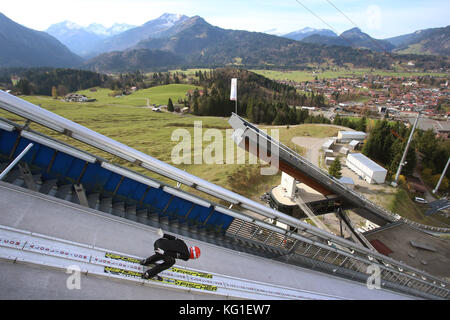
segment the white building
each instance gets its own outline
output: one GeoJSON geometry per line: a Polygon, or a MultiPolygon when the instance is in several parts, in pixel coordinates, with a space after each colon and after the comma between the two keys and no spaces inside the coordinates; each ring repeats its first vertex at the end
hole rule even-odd
{"type": "Polygon", "coordinates": [[[348,148],[351,150],[355,150],[360,143],[361,142],[357,140],[353,140],[348,144],[348,148]]]}
{"type": "Polygon", "coordinates": [[[327,140],[322,146],[323,151],[324,150],[328,150],[332,148],[335,142],[334,140],[330,139],[331,140],[327,140]]]}
{"type": "Polygon", "coordinates": [[[349,168],[366,181],[370,183],[375,183],[380,184],[384,183],[387,174],[387,170],[376,163],[369,158],[364,155],[360,153],[352,153],[347,156],[346,163],[347,167],[349,168]]]}
{"type": "Polygon", "coordinates": [[[347,143],[353,140],[363,141],[367,137],[366,133],[365,133],[361,131],[339,131],[338,134],[337,140],[342,143],[347,143]]]}
{"type": "Polygon", "coordinates": [[[325,159],[325,163],[326,165],[330,165],[334,162],[336,158],[334,157],[326,157],[325,159]]]}
{"type": "Polygon", "coordinates": [[[345,147],[341,147],[339,151],[339,153],[346,155],[349,153],[349,149],[345,147]]]}
{"type": "Polygon", "coordinates": [[[332,157],[334,153],[333,150],[329,149],[325,150],[324,151],[324,156],[327,157],[332,157]]]}

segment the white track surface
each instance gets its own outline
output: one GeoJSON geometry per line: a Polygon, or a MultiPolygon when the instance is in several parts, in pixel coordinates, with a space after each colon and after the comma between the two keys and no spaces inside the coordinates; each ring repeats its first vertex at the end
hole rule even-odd
{"type": "Polygon", "coordinates": [[[182,290],[200,291],[232,298],[257,299],[339,299],[335,297],[271,285],[264,283],[246,280],[197,270],[182,268],[178,266],[165,271],[160,274],[171,283],[161,283],[156,281],[139,279],[137,273],[143,273],[143,267],[135,262],[124,261],[128,258],[141,260],[143,257],[130,256],[125,254],[50,237],[8,227],[0,226],[0,259],[12,261],[18,263],[26,263],[72,272],[74,268],[79,269],[84,274],[109,278],[116,278],[126,281],[153,286],[167,286],[182,290]]]}

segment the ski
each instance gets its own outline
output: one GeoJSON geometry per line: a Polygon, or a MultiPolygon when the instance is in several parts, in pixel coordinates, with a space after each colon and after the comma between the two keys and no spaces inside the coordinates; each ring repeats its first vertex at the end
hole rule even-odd
{"type": "MultiPolygon", "coordinates": [[[[193,288],[201,290],[210,291],[217,291],[217,286],[204,284],[183,280],[176,279],[162,276],[162,280],[146,279],[146,281],[151,281],[174,285],[189,288],[193,288]]],[[[133,271],[112,267],[104,266],[104,273],[123,277],[128,278],[141,279],[143,274],[142,272],[133,271]]]]}
{"type": "MultiPolygon", "coordinates": [[[[173,272],[190,275],[192,276],[205,278],[209,279],[213,279],[213,275],[208,273],[195,271],[187,270],[182,268],[176,267],[172,267],[168,269],[168,270],[173,272]]],[[[140,260],[139,259],[110,252],[106,252],[104,257],[115,260],[120,260],[126,262],[135,263],[139,264],[140,260]]],[[[150,265],[146,267],[150,267],[153,265],[150,265]]]]}

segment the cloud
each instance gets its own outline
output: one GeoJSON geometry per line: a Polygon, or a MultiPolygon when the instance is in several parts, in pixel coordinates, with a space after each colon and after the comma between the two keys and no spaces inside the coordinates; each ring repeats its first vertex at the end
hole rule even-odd
{"type": "Polygon", "coordinates": [[[376,5],[370,5],[366,10],[366,14],[367,18],[366,25],[369,30],[380,30],[382,25],[382,16],[380,7],[376,5]]]}

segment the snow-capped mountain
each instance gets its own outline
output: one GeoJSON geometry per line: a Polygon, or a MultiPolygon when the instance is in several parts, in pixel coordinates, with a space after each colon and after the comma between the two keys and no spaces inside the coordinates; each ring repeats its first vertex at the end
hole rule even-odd
{"type": "Polygon", "coordinates": [[[170,27],[174,25],[186,16],[179,14],[175,14],[165,13],[156,20],[165,21],[164,25],[168,27],[170,27]]]}
{"type": "Polygon", "coordinates": [[[136,26],[124,23],[116,23],[106,30],[109,35],[116,35],[120,33],[124,32],[128,30],[136,27],[136,26]]]}
{"type": "Polygon", "coordinates": [[[316,29],[308,27],[303,28],[303,29],[291,32],[287,34],[283,35],[283,37],[299,41],[305,38],[315,34],[323,36],[333,37],[337,37],[337,34],[331,30],[327,29],[316,29]]]}
{"type": "Polygon", "coordinates": [[[134,27],[134,26],[126,24],[121,24],[117,23],[108,28],[98,23],[93,23],[86,27],[81,26],[71,21],[64,21],[52,25],[45,31],[56,38],[65,45],[72,51],[80,55],[84,55],[88,52],[100,41],[108,37],[116,35],[134,27]]]}
{"type": "Polygon", "coordinates": [[[56,37],[57,36],[63,36],[67,34],[76,32],[79,30],[83,29],[83,27],[73,22],[69,21],[64,21],[59,23],[53,24],[45,31],[48,33],[56,37]]]}
{"type": "Polygon", "coordinates": [[[86,30],[93,33],[98,35],[107,37],[109,36],[113,36],[123,32],[129,29],[136,27],[137,26],[127,24],[125,23],[116,23],[111,26],[111,27],[107,28],[101,24],[95,23],[93,23],[84,29],[86,30]]]}
{"type": "Polygon", "coordinates": [[[140,41],[149,38],[149,37],[156,38],[160,37],[164,32],[190,18],[184,15],[183,15],[166,13],[157,18],[149,21],[140,26],[126,30],[126,31],[104,39],[97,44],[90,54],[91,56],[106,52],[125,50],[134,46],[140,41]]]}

